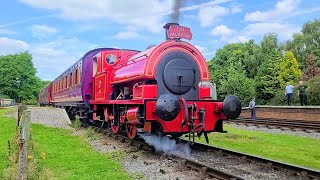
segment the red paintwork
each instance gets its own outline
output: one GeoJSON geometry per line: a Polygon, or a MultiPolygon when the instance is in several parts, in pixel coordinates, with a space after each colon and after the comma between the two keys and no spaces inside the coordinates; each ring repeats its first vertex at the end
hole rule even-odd
{"type": "MultiPolygon", "coordinates": [[[[179,132],[187,133],[191,131],[192,129],[186,125],[181,128],[180,126],[185,117],[183,110],[181,110],[179,114],[174,120],[170,121],[165,121],[159,118],[155,113],[156,101],[148,101],[146,104],[146,119],[151,122],[153,121],[157,121],[162,125],[162,129],[164,133],[168,133],[179,132]]],[[[222,102],[204,101],[187,101],[187,105],[192,105],[194,103],[196,104],[198,109],[203,108],[205,108],[206,112],[205,121],[204,119],[205,128],[204,130],[208,132],[212,132],[216,123],[217,120],[226,118],[223,116],[222,109],[222,102]]],[[[193,114],[198,118],[194,123],[199,125],[200,121],[198,117],[198,113],[193,114]]],[[[195,132],[199,132],[203,129],[199,128],[195,130],[195,132]]],[[[182,106],[182,103],[179,104],[182,106]]]]}
{"type": "Polygon", "coordinates": [[[199,99],[208,99],[209,96],[210,98],[210,88],[208,87],[199,87],[199,99]]]}
{"type": "Polygon", "coordinates": [[[124,82],[133,81],[139,81],[147,79],[154,79],[157,65],[162,57],[166,54],[171,51],[183,51],[189,54],[197,63],[199,67],[201,75],[200,77],[201,81],[209,80],[209,74],[207,65],[205,60],[201,53],[195,47],[188,43],[184,42],[178,42],[171,40],[170,41],[166,41],[159,45],[151,48],[147,50],[141,52],[137,54],[132,57],[125,63],[115,67],[110,83],[113,84],[124,82]],[[191,52],[193,49],[194,53],[191,52]]]}
{"type": "Polygon", "coordinates": [[[144,100],[142,99],[137,99],[133,100],[93,100],[89,102],[92,104],[117,104],[121,105],[122,104],[144,104],[144,100]]]}
{"type": "Polygon", "coordinates": [[[157,97],[157,85],[150,85],[146,84],[142,85],[137,84],[133,86],[133,99],[140,99],[142,98],[147,99],[151,99],[149,98],[153,99],[157,97]]]}
{"type": "Polygon", "coordinates": [[[137,135],[137,127],[135,125],[131,124],[126,124],[126,128],[127,136],[131,139],[135,139],[135,138],[137,135]]]}
{"type": "Polygon", "coordinates": [[[139,116],[138,112],[139,108],[137,105],[136,107],[132,107],[127,110],[127,116],[126,116],[129,123],[130,121],[130,124],[135,124],[133,125],[142,124],[139,121],[139,116]]]}
{"type": "Polygon", "coordinates": [[[168,30],[167,33],[167,37],[173,39],[178,39],[182,38],[190,40],[192,39],[192,34],[190,30],[191,29],[183,26],[177,25],[171,25],[168,30]]]}
{"type": "MultiPolygon", "coordinates": [[[[139,53],[132,53],[132,51],[130,56],[123,55],[130,52],[117,50],[109,51],[102,51],[95,56],[97,59],[97,72],[93,78],[93,98],[89,103],[93,105],[139,105],[144,107],[146,123],[142,124],[137,120],[138,106],[128,107],[126,114],[120,116],[120,122],[125,123],[126,121],[132,125],[143,127],[145,131],[151,132],[151,123],[149,122],[157,121],[161,124],[164,133],[187,133],[191,131],[190,127],[187,125],[180,127],[181,122],[184,120],[184,112],[183,107],[176,119],[169,121],[165,121],[160,119],[155,112],[157,92],[157,84],[142,84],[147,80],[155,79],[156,75],[155,73],[157,65],[163,56],[172,51],[182,51],[189,54],[197,62],[200,72],[200,81],[205,81],[209,80],[209,74],[206,62],[201,53],[193,46],[185,42],[169,40],[139,53]],[[113,92],[112,87],[115,85],[122,87],[127,87],[133,99],[128,100],[123,100],[122,96],[114,97],[118,100],[109,100],[109,94],[113,92]],[[105,60],[108,54],[113,54],[117,57],[117,61],[113,64],[108,64],[105,60]],[[144,104],[146,99],[150,100],[144,104]]],[[[204,99],[203,101],[187,101],[188,105],[196,104],[198,110],[202,108],[206,110],[206,113],[204,123],[204,130],[207,132],[212,132],[217,121],[225,118],[222,112],[222,103],[204,100],[210,96],[210,88],[206,87],[199,87],[199,100],[204,99]]],[[[199,114],[194,112],[195,124],[200,124],[199,114]]],[[[105,118],[109,121],[113,122],[113,116],[109,116],[105,108],[105,118]]],[[[135,133],[131,131],[133,127],[129,127],[130,132],[127,132],[129,136],[133,137],[135,133]]],[[[113,125],[112,128],[115,133],[119,132],[118,126],[113,125]]],[[[202,131],[202,127],[192,130],[198,132],[202,131]]],[[[170,30],[179,30],[174,27],[170,30]]]]}

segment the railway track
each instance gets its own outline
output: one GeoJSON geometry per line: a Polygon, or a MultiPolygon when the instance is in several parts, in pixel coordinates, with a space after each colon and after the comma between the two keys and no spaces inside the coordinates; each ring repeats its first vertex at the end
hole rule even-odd
{"type": "MultiPolygon", "coordinates": [[[[169,155],[164,155],[169,159],[177,161],[180,164],[185,167],[187,167],[200,172],[204,177],[208,176],[219,179],[226,180],[231,180],[229,179],[236,180],[241,180],[243,179],[232,174],[227,173],[215,168],[213,168],[205,164],[195,161],[191,159],[178,157],[179,156],[169,155]]],[[[122,142],[130,143],[130,145],[135,146],[141,149],[160,155],[162,155],[162,152],[156,152],[153,146],[149,145],[146,143],[141,141],[129,139],[128,137],[119,134],[118,136],[114,134],[110,131],[106,129],[95,127],[95,131],[96,131],[105,135],[113,138],[122,142]]]]}
{"type": "Polygon", "coordinates": [[[258,126],[263,126],[269,128],[285,129],[289,129],[295,131],[301,130],[307,132],[315,132],[320,133],[320,121],[310,121],[298,120],[278,119],[267,118],[261,119],[256,119],[255,121],[251,119],[244,118],[240,118],[240,119],[231,120],[227,120],[224,122],[229,123],[242,124],[258,126]]]}
{"type": "MultiPolygon", "coordinates": [[[[230,172],[226,172],[223,168],[211,164],[198,159],[187,157],[179,157],[172,155],[168,156],[168,158],[177,162],[183,166],[190,168],[199,172],[205,176],[220,179],[247,179],[242,177],[241,173],[257,174],[261,173],[258,171],[267,171],[272,173],[276,171],[286,174],[292,179],[320,179],[320,171],[315,170],[299,166],[289,164],[264,158],[243,153],[222,148],[210,145],[195,142],[191,147],[194,153],[203,152],[209,152],[213,156],[210,158],[214,159],[213,155],[218,155],[227,159],[233,159],[234,162],[230,163],[241,167],[241,165],[247,164],[255,166],[261,166],[256,171],[252,172],[240,171],[240,172],[236,169],[230,172]]],[[[122,142],[126,142],[141,149],[149,151],[161,155],[163,152],[156,152],[154,147],[144,142],[137,140],[132,140],[124,136],[120,135],[116,135],[106,129],[95,127],[95,131],[116,139],[122,142]]],[[[180,143],[188,143],[188,141],[183,139],[179,139],[180,143]]],[[[286,176],[283,178],[287,178],[286,176]]]]}
{"type": "MultiPolygon", "coordinates": [[[[199,149],[210,150],[217,153],[234,156],[238,158],[240,160],[238,161],[247,162],[252,162],[261,163],[265,165],[266,167],[276,169],[281,169],[291,171],[297,178],[306,179],[320,179],[320,171],[307,168],[300,166],[290,164],[277,161],[248,154],[236,151],[226,149],[206,144],[200,143],[195,142],[192,146],[193,149],[199,149]]],[[[182,142],[187,142],[186,140],[182,140],[182,142]]]]}

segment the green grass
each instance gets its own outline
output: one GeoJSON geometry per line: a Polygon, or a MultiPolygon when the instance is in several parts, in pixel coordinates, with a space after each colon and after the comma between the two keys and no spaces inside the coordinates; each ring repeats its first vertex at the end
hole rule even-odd
{"type": "MultiPolygon", "coordinates": [[[[267,133],[263,132],[243,130],[235,128],[225,125],[224,127],[229,133],[213,133],[209,134],[209,142],[214,145],[225,148],[256,155],[268,158],[302,166],[320,170],[320,140],[318,139],[308,138],[297,136],[274,134],[267,133]]],[[[204,136],[198,141],[205,143],[204,136]]]]}
{"type": "MultiPolygon", "coordinates": [[[[57,179],[125,179],[130,179],[130,176],[122,169],[120,164],[116,160],[118,155],[112,154],[103,154],[96,151],[85,141],[84,137],[73,135],[70,130],[51,128],[36,124],[31,124],[32,134],[37,152],[44,153],[46,154],[45,160],[41,160],[44,168],[52,172],[52,176],[57,179]]],[[[3,171],[6,166],[7,141],[11,138],[15,132],[16,121],[12,118],[4,118],[1,114],[2,110],[0,110],[0,130],[1,134],[0,137],[0,179],[3,179],[3,171]]]]}
{"type": "Polygon", "coordinates": [[[14,136],[15,131],[17,123],[17,119],[15,122],[12,118],[7,118],[3,117],[6,112],[13,111],[10,109],[1,109],[0,112],[0,179],[4,179],[4,170],[8,165],[7,157],[8,145],[8,140],[11,140],[14,136]]]}

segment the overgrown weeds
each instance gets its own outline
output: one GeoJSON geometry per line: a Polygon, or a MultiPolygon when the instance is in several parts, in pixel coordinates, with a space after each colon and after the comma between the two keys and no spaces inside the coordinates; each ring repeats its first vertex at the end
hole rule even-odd
{"type": "Polygon", "coordinates": [[[86,129],[85,132],[85,136],[91,139],[95,139],[96,135],[95,137],[94,129],[90,127],[86,129]]]}
{"type": "Polygon", "coordinates": [[[131,178],[136,179],[143,179],[144,177],[144,173],[142,172],[134,172],[136,173],[132,173],[130,176],[131,178]]]}
{"type": "Polygon", "coordinates": [[[107,155],[111,157],[110,158],[114,160],[115,161],[119,162],[119,161],[123,160],[126,155],[127,154],[123,151],[119,150],[115,151],[113,151],[107,155]]]}
{"type": "Polygon", "coordinates": [[[74,121],[72,123],[72,127],[76,129],[77,130],[79,130],[81,128],[82,124],[80,119],[79,116],[76,116],[74,121]]]}
{"type": "MultiPolygon", "coordinates": [[[[28,150],[26,156],[27,156],[26,169],[27,170],[26,175],[26,179],[33,179],[46,178],[48,179],[53,177],[52,173],[47,169],[44,169],[42,162],[43,159],[44,161],[44,157],[41,157],[40,153],[36,151],[35,147],[35,143],[32,135],[30,131],[30,136],[28,142],[28,150]]],[[[8,148],[7,159],[8,165],[6,169],[4,171],[4,177],[7,179],[17,179],[19,167],[19,163],[20,143],[20,133],[18,127],[14,136],[11,140],[8,140],[8,148]]]]}

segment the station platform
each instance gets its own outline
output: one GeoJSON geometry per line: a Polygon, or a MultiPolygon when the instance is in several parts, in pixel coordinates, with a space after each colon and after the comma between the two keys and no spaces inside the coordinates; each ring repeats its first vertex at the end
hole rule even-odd
{"type": "MultiPolygon", "coordinates": [[[[300,120],[311,121],[309,120],[316,121],[320,121],[320,106],[256,106],[256,118],[266,118],[281,119],[300,120]]],[[[239,118],[250,118],[251,114],[249,107],[245,107],[243,108],[239,118]]]]}
{"type": "MultiPolygon", "coordinates": [[[[275,106],[261,105],[257,105],[256,108],[271,108],[278,109],[276,108],[281,109],[320,109],[320,106],[275,106]]],[[[243,107],[242,109],[244,110],[245,109],[249,109],[249,107],[243,107]]]]}

